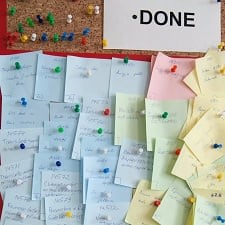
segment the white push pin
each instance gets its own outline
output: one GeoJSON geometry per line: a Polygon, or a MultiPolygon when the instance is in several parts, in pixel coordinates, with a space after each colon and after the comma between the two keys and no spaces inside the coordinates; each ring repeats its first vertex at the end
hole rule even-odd
{"type": "Polygon", "coordinates": [[[36,33],[32,33],[31,37],[30,38],[31,41],[35,42],[37,37],[37,34],[36,33]]]}
{"type": "Polygon", "coordinates": [[[94,10],[95,15],[98,15],[100,13],[99,9],[101,8],[98,6],[96,6],[95,5],[94,10]]]}
{"type": "Polygon", "coordinates": [[[21,219],[26,219],[27,215],[24,213],[20,213],[20,215],[19,215],[21,219]]]}
{"type": "Polygon", "coordinates": [[[219,112],[218,114],[220,117],[220,118],[224,120],[225,118],[225,111],[221,111],[223,112],[219,112]]]}
{"type": "Polygon", "coordinates": [[[143,152],[145,150],[143,148],[139,148],[137,151],[137,152],[140,156],[143,152]]]}
{"type": "Polygon", "coordinates": [[[62,146],[58,146],[57,149],[58,151],[62,151],[63,149],[63,147],[62,146]]]}
{"type": "Polygon", "coordinates": [[[16,184],[16,185],[20,185],[24,182],[23,181],[22,179],[18,179],[14,181],[16,184]]]}
{"type": "Polygon", "coordinates": [[[66,189],[69,191],[72,189],[71,185],[66,185],[66,189]]]}
{"type": "Polygon", "coordinates": [[[101,217],[103,220],[111,221],[112,219],[113,218],[109,215],[105,215],[101,217]]]}
{"type": "Polygon", "coordinates": [[[140,113],[140,115],[145,115],[146,114],[145,110],[141,110],[140,113]]]}
{"type": "Polygon", "coordinates": [[[101,193],[102,197],[108,198],[111,198],[112,196],[113,195],[109,192],[103,192],[101,193]]]}
{"type": "Polygon", "coordinates": [[[90,77],[92,74],[92,72],[89,68],[86,72],[85,77],[90,77]]]}
{"type": "Polygon", "coordinates": [[[103,154],[107,154],[108,153],[108,149],[106,148],[102,148],[104,149],[99,149],[99,153],[103,154]]]}
{"type": "Polygon", "coordinates": [[[72,23],[72,17],[73,19],[72,15],[69,14],[67,17],[67,23],[70,23],[68,24],[72,23]]]}

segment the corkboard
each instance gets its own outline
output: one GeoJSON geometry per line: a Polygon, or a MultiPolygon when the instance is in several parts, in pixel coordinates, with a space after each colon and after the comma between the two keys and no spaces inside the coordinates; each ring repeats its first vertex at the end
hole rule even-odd
{"type": "MultiPolygon", "coordinates": [[[[103,0],[88,1],[74,0],[76,1],[68,0],[7,0],[7,11],[11,6],[15,6],[17,11],[14,16],[7,15],[7,32],[15,32],[17,29],[18,23],[22,23],[24,28],[25,33],[29,36],[33,33],[36,33],[38,38],[36,42],[29,41],[26,43],[16,42],[13,46],[7,47],[8,49],[25,50],[39,50],[41,49],[45,51],[55,52],[78,53],[98,53],[116,54],[121,53],[123,54],[148,55],[156,54],[158,52],[150,51],[118,50],[105,50],[102,48],[103,26],[103,0]],[[75,38],[72,42],[66,41],[60,41],[55,44],[52,40],[54,32],[60,35],[64,32],[75,32],[75,38]],[[100,6],[100,15],[87,15],[87,5],[100,6]],[[85,27],[90,28],[91,32],[87,39],[87,44],[82,46],[81,42],[82,32],[85,27]],[[55,25],[51,26],[46,20],[47,13],[50,12],[55,16],[55,25]],[[44,31],[48,34],[49,41],[45,42],[38,40],[44,31]],[[27,16],[31,18],[35,21],[35,25],[33,28],[28,26],[26,23],[27,16]],[[44,20],[44,24],[39,24],[36,19],[36,15],[41,15],[44,20]],[[73,16],[73,21],[70,25],[66,22],[68,13],[73,16]]],[[[225,2],[222,0],[221,7],[222,13],[221,20],[222,27],[221,36],[223,41],[225,38],[225,2]]],[[[204,55],[204,53],[165,52],[165,54],[177,56],[189,56],[198,57],[204,55]]]]}

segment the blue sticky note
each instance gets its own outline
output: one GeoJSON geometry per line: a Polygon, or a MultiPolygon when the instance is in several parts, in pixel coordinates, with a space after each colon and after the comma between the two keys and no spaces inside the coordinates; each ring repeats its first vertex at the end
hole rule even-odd
{"type": "Polygon", "coordinates": [[[116,170],[116,173],[114,183],[117,184],[122,185],[133,188],[136,188],[138,184],[141,179],[151,180],[153,164],[153,152],[147,152],[147,148],[146,143],[140,143],[136,141],[132,140],[128,140],[126,138],[121,146],[120,153],[116,170]],[[129,176],[128,174],[133,174],[129,176]]]}
{"type": "Polygon", "coordinates": [[[66,196],[62,196],[46,197],[45,200],[45,207],[46,223],[47,225],[49,221],[53,221],[56,222],[67,218],[71,220],[72,223],[72,220],[74,224],[78,224],[82,225],[83,223],[84,207],[82,203],[82,198],[80,194],[78,193],[74,193],[74,194],[66,196]],[[67,214],[69,212],[71,213],[71,217],[68,217],[67,214]]]}
{"type": "Polygon", "coordinates": [[[82,99],[78,98],[80,99],[77,99],[76,103],[56,103],[51,102],[50,105],[50,120],[64,120],[71,119],[78,120],[79,116],[79,114],[82,110],[82,99]]]}
{"type": "Polygon", "coordinates": [[[146,96],[149,84],[150,78],[150,62],[141,61],[133,60],[128,60],[128,63],[124,63],[124,60],[119,58],[112,58],[111,73],[110,81],[109,96],[114,96],[117,92],[124,93],[138,95],[142,95],[146,96]]]}
{"type": "Polygon", "coordinates": [[[118,159],[117,157],[96,157],[93,156],[89,157],[84,157],[82,163],[83,175],[82,180],[83,178],[83,203],[87,202],[86,201],[86,197],[88,180],[90,178],[100,178],[108,181],[109,179],[113,183],[114,178],[118,159]]]}
{"type": "Polygon", "coordinates": [[[15,187],[28,182],[32,179],[33,171],[33,159],[32,159],[28,158],[30,159],[21,160],[17,162],[12,163],[3,165],[0,166],[0,173],[1,181],[0,192],[4,194],[5,190],[9,188],[15,187]]]}
{"type": "Polygon", "coordinates": [[[33,157],[34,153],[38,152],[38,149],[39,135],[43,134],[43,128],[22,128],[18,129],[4,129],[0,130],[0,144],[1,148],[0,150],[1,158],[1,162],[3,165],[6,164],[13,162],[17,162],[17,161],[25,159],[29,157],[33,157]]]}
{"type": "Polygon", "coordinates": [[[113,135],[111,134],[107,135],[105,135],[104,138],[100,137],[83,137],[81,141],[81,147],[80,145],[81,151],[81,158],[87,156],[101,156],[112,157],[110,156],[118,157],[119,155],[120,146],[117,146],[113,144],[113,135]]]}
{"type": "Polygon", "coordinates": [[[91,113],[108,116],[109,115],[115,115],[115,98],[111,97],[112,98],[106,98],[88,97],[84,97],[83,100],[83,111],[81,112],[87,113],[91,113]]]}
{"type": "Polygon", "coordinates": [[[67,159],[60,154],[58,153],[51,153],[53,154],[45,153],[37,153],[39,154],[35,154],[34,160],[33,173],[32,193],[32,200],[39,200],[41,196],[41,172],[45,170],[58,171],[62,171],[79,172],[80,170],[80,162],[78,161],[67,159]],[[57,161],[61,162],[61,166],[56,166],[58,165],[57,161]]]}
{"type": "Polygon", "coordinates": [[[71,56],[67,56],[67,62],[66,77],[65,88],[64,101],[74,103],[76,96],[80,96],[85,97],[87,96],[92,97],[108,97],[110,73],[111,60],[107,59],[84,58],[80,57],[71,56]]]}
{"type": "Polygon", "coordinates": [[[101,179],[89,178],[88,183],[87,196],[86,200],[86,204],[92,203],[111,202],[130,202],[132,198],[132,188],[130,188],[113,184],[111,182],[104,179],[101,179]]]}
{"type": "Polygon", "coordinates": [[[1,90],[3,95],[12,97],[25,96],[28,98],[33,98],[35,82],[36,71],[37,63],[37,58],[39,53],[42,53],[42,51],[36,51],[34,52],[22,53],[11,55],[1,55],[0,58],[0,75],[1,73],[0,82],[1,90]],[[16,69],[16,67],[15,63],[19,63],[20,69],[16,69]]]}
{"type": "Polygon", "coordinates": [[[114,129],[114,117],[112,116],[108,116],[93,114],[84,113],[80,113],[80,115],[77,127],[72,154],[72,159],[76,159],[79,160],[80,158],[80,144],[82,137],[87,137],[85,136],[92,137],[100,137],[104,138],[105,135],[112,134],[114,129]]]}
{"type": "Polygon", "coordinates": [[[82,186],[80,176],[82,175],[78,172],[74,172],[62,171],[61,172],[57,171],[42,171],[41,178],[41,197],[55,196],[64,195],[70,195],[74,193],[82,193],[82,186]]]}
{"type": "Polygon", "coordinates": [[[8,129],[17,128],[32,128],[43,127],[43,121],[45,120],[49,120],[49,104],[46,102],[42,101],[38,101],[31,99],[26,99],[27,104],[26,106],[21,104],[21,97],[25,97],[23,96],[18,96],[18,98],[4,98],[3,96],[2,103],[2,116],[1,125],[3,129],[5,129],[10,128],[8,129]]]}
{"type": "Polygon", "coordinates": [[[37,67],[36,78],[34,95],[34,99],[41,100],[49,101],[62,102],[64,97],[65,76],[66,72],[66,57],[55,56],[42,54],[39,54],[38,57],[37,67]]]}

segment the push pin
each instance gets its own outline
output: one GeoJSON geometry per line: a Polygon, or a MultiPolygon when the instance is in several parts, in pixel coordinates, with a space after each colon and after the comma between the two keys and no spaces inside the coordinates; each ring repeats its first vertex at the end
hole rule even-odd
{"type": "Polygon", "coordinates": [[[164,119],[166,119],[168,116],[168,112],[162,112],[164,113],[160,116],[164,119]]]}
{"type": "Polygon", "coordinates": [[[20,185],[24,182],[23,181],[22,179],[17,179],[14,181],[16,184],[16,185],[20,185]]]}
{"type": "Polygon", "coordinates": [[[222,222],[220,223],[225,223],[225,219],[221,216],[216,216],[216,220],[222,222]]]}
{"type": "Polygon", "coordinates": [[[105,215],[100,217],[102,218],[100,219],[110,221],[112,220],[112,217],[109,215],[105,215]]]}
{"type": "Polygon", "coordinates": [[[108,116],[110,115],[110,108],[105,108],[103,112],[103,115],[108,116]]]}
{"type": "Polygon", "coordinates": [[[127,57],[124,58],[124,63],[127,64],[128,64],[129,58],[127,57]]]}
{"type": "Polygon", "coordinates": [[[103,39],[102,42],[103,47],[107,47],[108,45],[108,41],[105,39],[103,39]]]}
{"type": "Polygon", "coordinates": [[[73,17],[70,13],[67,17],[67,22],[68,24],[72,23],[72,19],[73,17]]]}
{"type": "Polygon", "coordinates": [[[59,161],[56,161],[55,165],[58,167],[59,167],[63,164],[59,161]]]}
{"type": "Polygon", "coordinates": [[[39,15],[36,16],[36,17],[38,21],[38,23],[43,24],[43,20],[41,16],[39,15]]]}
{"type": "Polygon", "coordinates": [[[187,199],[189,203],[193,204],[193,202],[194,204],[196,200],[193,196],[189,196],[191,197],[187,197],[189,198],[187,199]]]}
{"type": "Polygon", "coordinates": [[[112,196],[113,195],[109,192],[102,192],[101,195],[102,197],[107,198],[111,198],[112,196]]]}
{"type": "Polygon", "coordinates": [[[19,62],[15,62],[15,67],[17,70],[21,69],[21,64],[19,62]]]}
{"type": "Polygon", "coordinates": [[[67,32],[63,32],[63,34],[61,36],[61,41],[63,41],[67,40],[67,32]]]}
{"type": "Polygon", "coordinates": [[[28,216],[24,213],[20,213],[20,215],[19,215],[21,219],[26,219],[27,217],[28,216]]]}
{"type": "Polygon", "coordinates": [[[94,6],[92,5],[88,5],[87,8],[87,13],[88,15],[92,15],[94,10],[94,6]]]}
{"type": "Polygon", "coordinates": [[[141,110],[140,112],[141,113],[139,114],[144,116],[146,113],[146,111],[145,110],[141,110]]]}
{"type": "Polygon", "coordinates": [[[22,34],[20,38],[20,39],[22,43],[26,43],[28,40],[28,35],[24,34],[22,34]]]}
{"type": "Polygon", "coordinates": [[[103,171],[103,173],[106,173],[104,174],[109,173],[110,169],[108,168],[104,168],[103,171]]]}
{"type": "Polygon", "coordinates": [[[218,149],[218,148],[221,149],[223,147],[222,144],[219,144],[215,143],[214,145],[213,143],[213,148],[218,149]]]}
{"type": "Polygon", "coordinates": [[[62,151],[63,149],[63,147],[62,146],[58,146],[57,149],[58,151],[62,151]]]}
{"type": "Polygon", "coordinates": [[[73,215],[72,211],[66,211],[65,213],[65,217],[71,218],[73,215]]]}
{"type": "Polygon", "coordinates": [[[81,33],[85,36],[88,36],[90,33],[90,29],[88,28],[84,28],[83,32],[81,33]]]}
{"type": "Polygon", "coordinates": [[[44,42],[48,41],[48,38],[47,33],[43,33],[41,37],[41,41],[45,41],[44,42]]]}
{"type": "Polygon", "coordinates": [[[29,27],[34,27],[34,22],[29,16],[26,20],[27,23],[29,27]]]}
{"type": "Polygon", "coordinates": [[[106,148],[102,148],[104,149],[99,149],[99,153],[103,154],[107,154],[108,153],[108,149],[106,148]]]}
{"type": "Polygon", "coordinates": [[[143,148],[139,148],[138,150],[137,148],[137,154],[142,155],[144,151],[144,149],[143,148]]]}
{"type": "Polygon", "coordinates": [[[224,172],[219,173],[217,176],[216,176],[219,181],[222,181],[223,180],[225,176],[224,172]]]}
{"type": "Polygon", "coordinates": [[[58,129],[58,133],[63,133],[64,132],[64,128],[63,127],[59,127],[58,129]]]}
{"type": "Polygon", "coordinates": [[[175,153],[177,156],[180,155],[181,149],[179,149],[179,148],[175,150],[175,153]]]}
{"type": "Polygon", "coordinates": [[[87,39],[84,35],[81,39],[81,43],[82,45],[86,45],[87,43],[87,39]]]}
{"type": "Polygon", "coordinates": [[[27,104],[27,102],[25,98],[23,96],[20,101],[20,102],[22,106],[26,106],[27,104]]]}
{"type": "Polygon", "coordinates": [[[177,69],[177,65],[173,65],[170,70],[172,73],[175,73],[177,69]]]}
{"type": "Polygon", "coordinates": [[[20,145],[20,149],[22,149],[22,150],[26,148],[24,147],[26,147],[24,143],[21,143],[20,145]]]}
{"type": "Polygon", "coordinates": [[[97,15],[100,13],[100,7],[99,6],[95,6],[94,9],[94,14],[97,15]]]}
{"type": "Polygon", "coordinates": [[[72,188],[72,186],[70,185],[66,185],[66,190],[70,191],[72,188]]]}
{"type": "Polygon", "coordinates": [[[35,42],[37,37],[37,34],[36,33],[32,33],[31,37],[30,38],[31,41],[35,42]]]}
{"type": "Polygon", "coordinates": [[[102,128],[98,128],[97,132],[98,134],[102,134],[103,133],[103,129],[102,128]]]}
{"type": "Polygon", "coordinates": [[[219,70],[220,75],[225,75],[225,67],[224,67],[219,70]]]}
{"type": "Polygon", "coordinates": [[[92,72],[89,68],[84,75],[86,76],[84,77],[88,77],[92,76],[92,72]]]}
{"type": "Polygon", "coordinates": [[[80,106],[81,105],[77,104],[74,106],[74,112],[78,112],[76,113],[80,112],[80,106]]]}
{"type": "Polygon", "coordinates": [[[58,66],[54,68],[54,72],[56,73],[60,73],[61,72],[61,68],[62,67],[58,66]]]}
{"type": "Polygon", "coordinates": [[[69,33],[67,40],[69,41],[73,41],[74,40],[74,36],[75,36],[74,32],[70,32],[72,33],[69,33]]]}
{"type": "Polygon", "coordinates": [[[154,206],[158,206],[157,207],[161,204],[161,201],[159,200],[155,200],[154,202],[154,206]]]}
{"type": "Polygon", "coordinates": [[[220,51],[224,49],[225,43],[223,42],[221,42],[218,46],[218,50],[220,51]]]}
{"type": "Polygon", "coordinates": [[[60,39],[58,34],[56,32],[53,36],[53,42],[55,43],[59,41],[59,39],[60,39]]]}
{"type": "Polygon", "coordinates": [[[13,7],[10,7],[9,11],[9,15],[12,16],[14,16],[16,13],[16,7],[12,6],[13,7]]]}

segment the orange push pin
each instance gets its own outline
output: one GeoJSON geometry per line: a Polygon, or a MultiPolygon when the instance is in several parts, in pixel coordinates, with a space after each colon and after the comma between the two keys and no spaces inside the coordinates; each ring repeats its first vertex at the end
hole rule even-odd
{"type": "Polygon", "coordinates": [[[177,69],[177,65],[173,65],[170,70],[172,73],[175,73],[177,69]]]}
{"type": "Polygon", "coordinates": [[[161,201],[159,200],[155,200],[154,202],[154,206],[158,206],[157,207],[161,204],[161,201]]]}
{"type": "Polygon", "coordinates": [[[223,42],[221,42],[218,46],[218,50],[223,50],[225,46],[225,43],[223,42]]]}
{"type": "Polygon", "coordinates": [[[179,148],[175,150],[175,153],[177,156],[180,155],[181,149],[179,149],[179,148]]]}
{"type": "Polygon", "coordinates": [[[224,172],[219,173],[217,176],[216,176],[219,181],[222,181],[223,180],[225,176],[224,172]]]}

